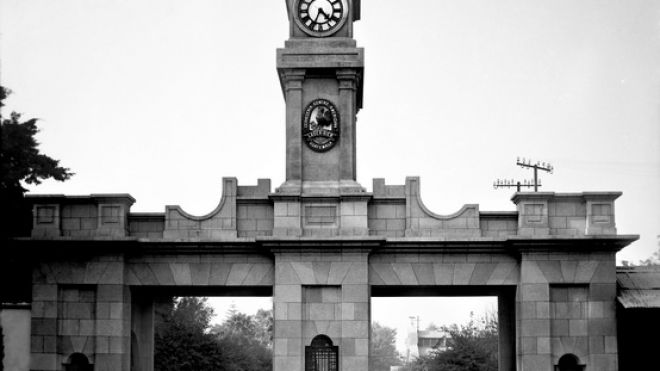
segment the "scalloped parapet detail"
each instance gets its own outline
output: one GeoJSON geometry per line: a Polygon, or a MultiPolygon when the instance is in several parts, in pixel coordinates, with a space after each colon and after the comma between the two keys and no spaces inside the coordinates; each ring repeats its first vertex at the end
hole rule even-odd
{"type": "Polygon", "coordinates": [[[405,237],[445,237],[449,238],[468,237],[481,237],[481,231],[479,221],[479,204],[470,204],[464,205],[458,212],[448,215],[440,215],[432,212],[422,203],[420,192],[420,177],[407,177],[405,186],[406,208],[406,224],[405,237]]]}
{"type": "Polygon", "coordinates": [[[195,216],[185,212],[179,205],[170,205],[166,206],[165,217],[165,228],[163,236],[166,239],[224,239],[237,237],[237,229],[236,204],[238,183],[236,178],[223,178],[222,197],[217,207],[211,212],[202,216],[195,216]]]}

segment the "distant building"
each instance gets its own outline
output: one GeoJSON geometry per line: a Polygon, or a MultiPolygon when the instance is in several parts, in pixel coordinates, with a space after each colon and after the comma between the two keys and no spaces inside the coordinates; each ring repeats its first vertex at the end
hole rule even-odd
{"type": "Polygon", "coordinates": [[[405,355],[406,361],[410,361],[417,357],[429,355],[432,351],[447,351],[447,344],[448,334],[443,331],[434,329],[420,330],[419,327],[419,318],[415,316],[411,316],[406,341],[406,353],[405,355]]]}
{"type": "Polygon", "coordinates": [[[434,351],[438,351],[442,352],[447,350],[447,344],[448,334],[443,331],[437,330],[428,330],[424,331],[418,330],[417,333],[417,344],[418,352],[419,356],[424,356],[428,355],[434,351]]]}

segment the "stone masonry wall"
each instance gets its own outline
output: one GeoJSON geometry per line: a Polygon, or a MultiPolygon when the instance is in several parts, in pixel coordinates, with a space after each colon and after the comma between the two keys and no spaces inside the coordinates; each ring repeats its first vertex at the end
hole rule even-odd
{"type": "Polygon", "coordinates": [[[419,177],[407,177],[405,185],[386,185],[383,179],[373,179],[373,194],[366,193],[324,197],[296,196],[271,193],[269,179],[259,179],[257,186],[238,186],[236,178],[223,178],[222,198],[215,210],[204,216],[189,215],[178,206],[167,206],[165,213],[130,213],[130,206],[134,201],[129,195],[51,196],[31,196],[27,198],[34,204],[32,238],[53,238],[62,237],[87,238],[130,237],[173,240],[225,240],[239,238],[257,238],[269,236],[297,236],[320,237],[345,236],[381,236],[389,238],[435,238],[441,240],[485,238],[505,239],[514,236],[538,237],[555,236],[579,237],[593,235],[616,235],[614,202],[621,194],[617,192],[566,193],[540,192],[516,193],[512,199],[518,210],[498,212],[480,212],[478,205],[466,205],[452,215],[439,215],[428,210],[421,200],[419,177]]]}
{"type": "Polygon", "coordinates": [[[369,262],[369,284],[374,285],[386,285],[390,286],[409,285],[413,286],[422,285],[436,285],[440,286],[463,285],[517,285],[519,281],[519,266],[516,257],[500,254],[436,253],[378,253],[371,256],[369,262]]]}
{"type": "Polygon", "coordinates": [[[165,220],[164,214],[160,213],[134,213],[130,215],[128,220],[129,224],[129,232],[130,236],[141,238],[158,239],[162,239],[163,235],[165,220]]]}
{"type": "Polygon", "coordinates": [[[68,260],[38,264],[33,273],[31,363],[31,371],[45,371],[60,370],[72,352],[84,353],[95,366],[96,371],[128,370],[128,357],[130,329],[130,304],[130,291],[123,284],[124,271],[122,257],[113,255],[106,255],[79,262],[68,260]]]}
{"type": "Polygon", "coordinates": [[[335,345],[339,346],[340,370],[368,370],[369,334],[369,292],[367,272],[367,252],[345,250],[315,251],[280,251],[275,253],[276,265],[274,293],[274,371],[304,370],[304,349],[316,335],[323,334],[329,336],[335,345]]]}
{"type": "Polygon", "coordinates": [[[273,287],[273,260],[267,256],[252,254],[227,254],[211,255],[188,254],[182,255],[147,255],[127,259],[122,255],[101,255],[87,259],[73,256],[38,263],[33,270],[31,341],[31,371],[60,371],[72,353],[82,353],[86,355],[97,371],[129,371],[131,318],[131,287],[148,286],[152,287],[165,286],[213,286],[217,287],[250,286],[273,287]]]}
{"type": "Polygon", "coordinates": [[[519,342],[518,346],[519,364],[523,370],[550,370],[558,361],[561,356],[568,353],[578,356],[581,362],[588,365],[588,369],[603,371],[617,370],[616,326],[615,306],[616,294],[616,285],[614,253],[534,253],[523,253],[521,265],[521,283],[517,297],[518,309],[517,325],[519,342]]]}
{"type": "Polygon", "coordinates": [[[183,211],[180,206],[167,206],[165,214],[165,223],[164,238],[169,239],[228,239],[237,237],[236,208],[237,186],[237,180],[234,178],[223,178],[222,197],[217,207],[213,211],[206,215],[202,216],[194,216],[183,211]]]}
{"type": "Polygon", "coordinates": [[[196,254],[174,255],[151,255],[129,258],[126,262],[126,284],[133,286],[273,286],[273,260],[267,256],[247,254],[228,253],[204,255],[196,254]]]}

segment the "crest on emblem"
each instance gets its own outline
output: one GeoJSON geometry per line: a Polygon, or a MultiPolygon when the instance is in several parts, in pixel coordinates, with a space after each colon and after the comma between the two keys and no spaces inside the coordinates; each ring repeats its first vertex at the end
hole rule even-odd
{"type": "Polygon", "coordinates": [[[303,115],[303,127],[302,134],[305,141],[312,150],[320,152],[325,152],[332,148],[339,139],[339,128],[340,120],[338,112],[334,104],[325,99],[316,99],[309,104],[306,108],[303,115]]]}

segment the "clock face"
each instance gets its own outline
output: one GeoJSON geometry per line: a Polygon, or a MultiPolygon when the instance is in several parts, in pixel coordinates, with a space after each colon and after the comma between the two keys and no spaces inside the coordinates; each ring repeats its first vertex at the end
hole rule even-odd
{"type": "Polygon", "coordinates": [[[330,35],[340,29],[346,20],[348,11],[346,0],[296,0],[295,5],[295,20],[299,27],[306,33],[312,36],[318,37],[322,37],[330,35]]]}

